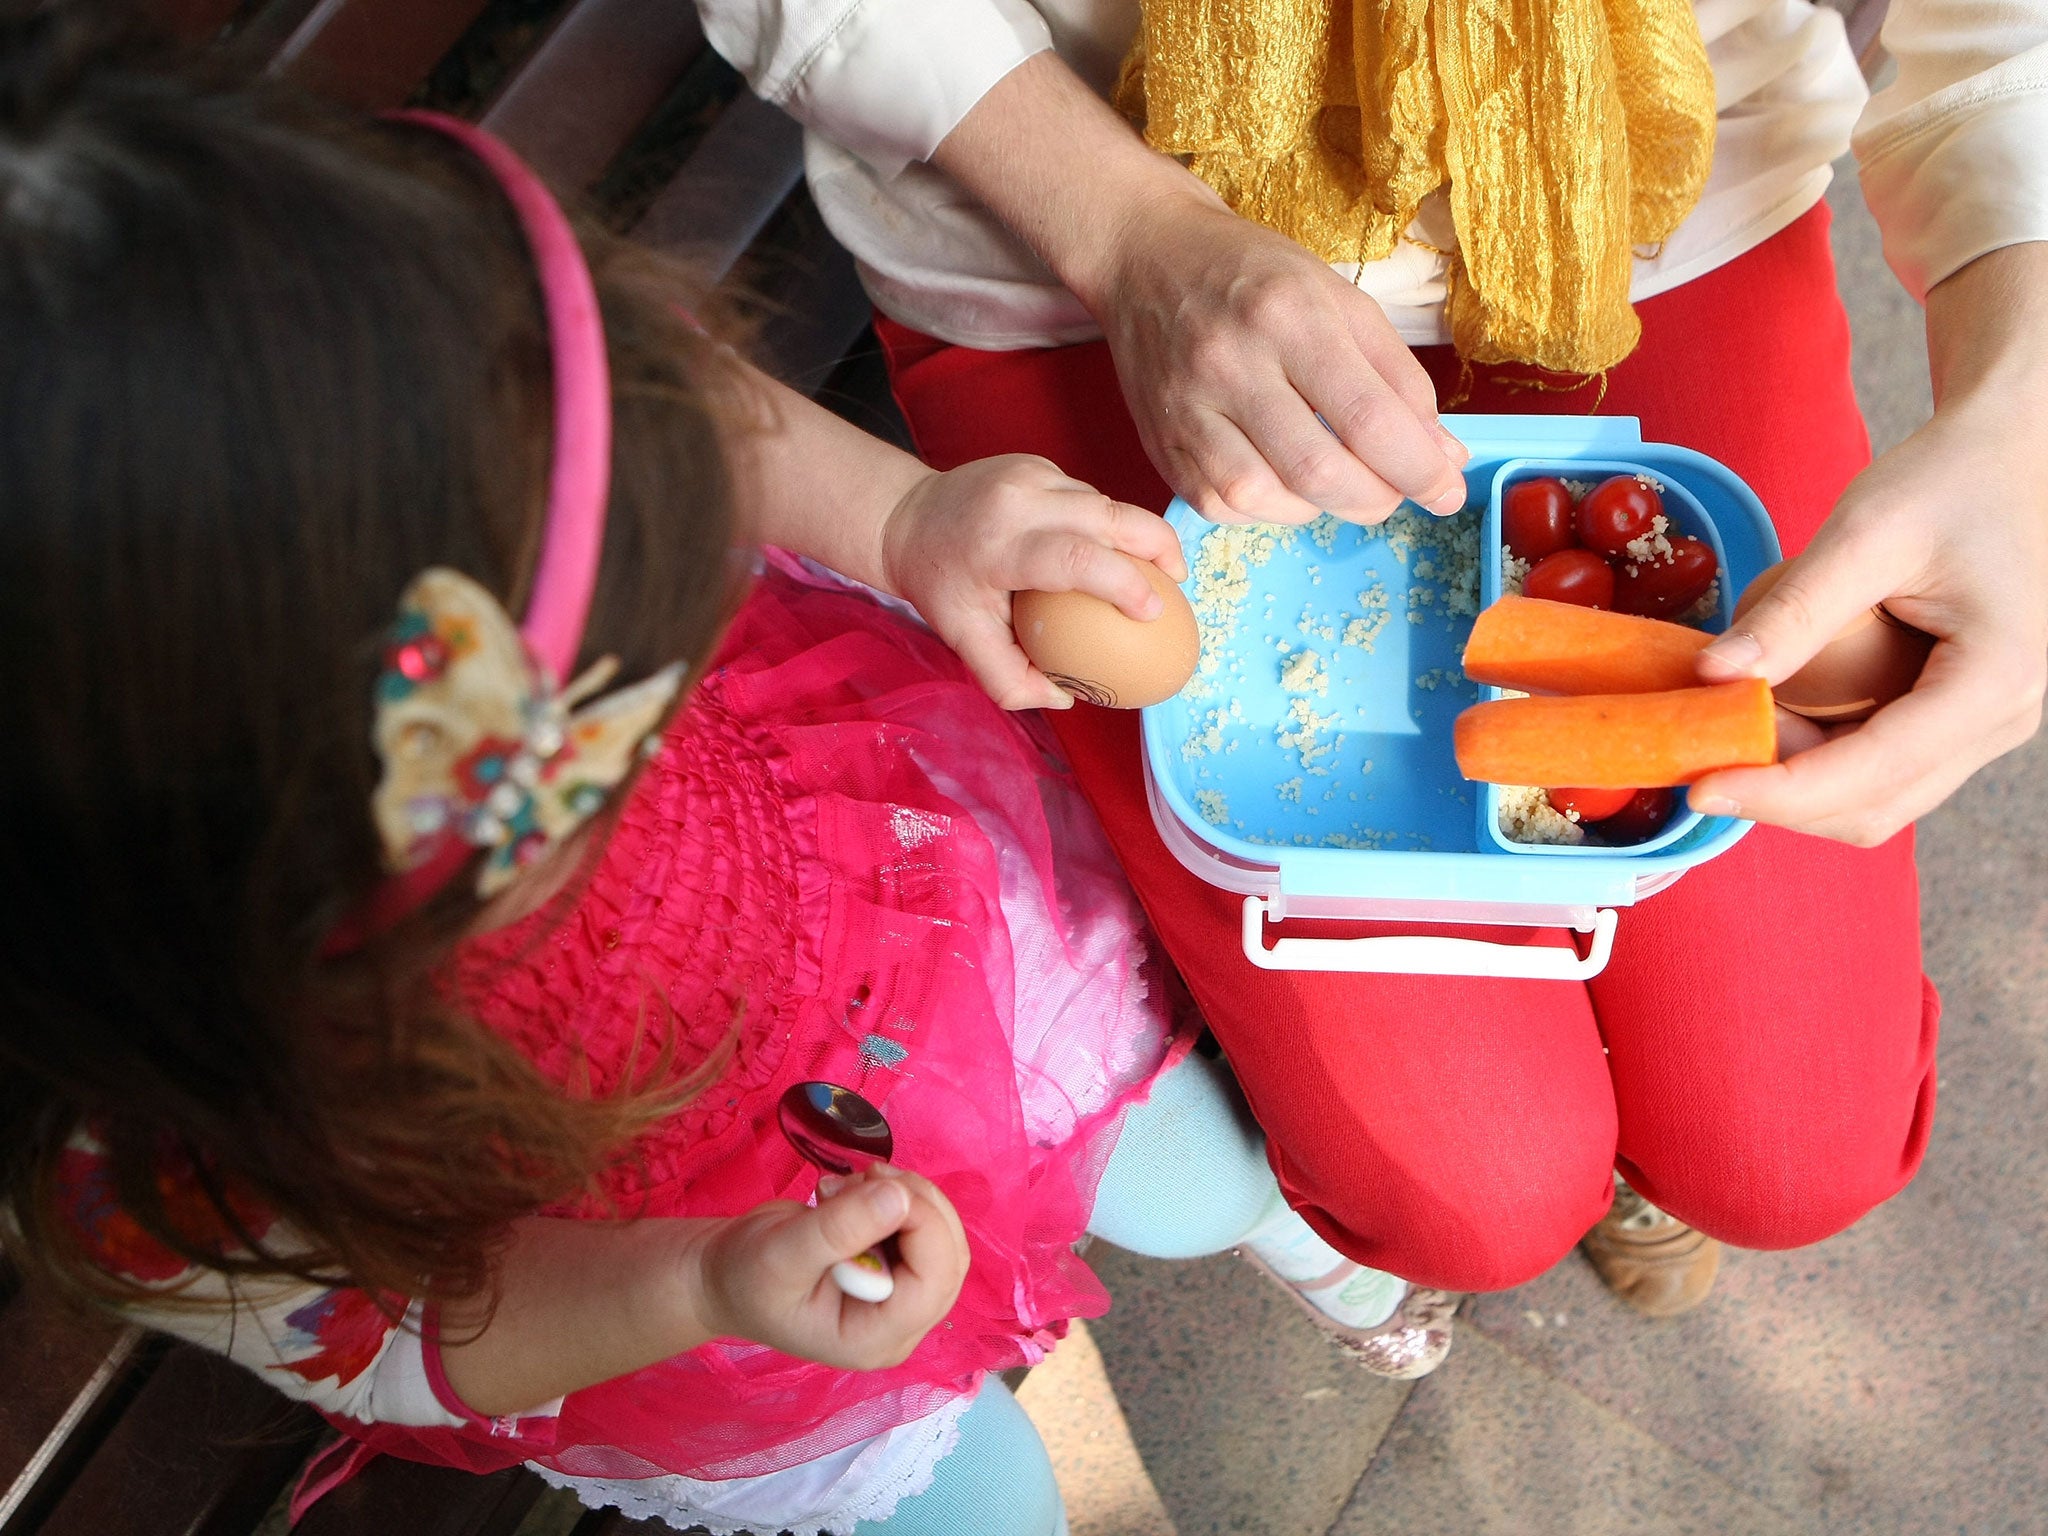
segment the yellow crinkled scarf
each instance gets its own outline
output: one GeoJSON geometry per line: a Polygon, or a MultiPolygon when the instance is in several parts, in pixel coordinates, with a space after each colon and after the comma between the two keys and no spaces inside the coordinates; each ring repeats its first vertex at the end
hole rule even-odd
{"type": "Polygon", "coordinates": [[[1458,353],[1474,363],[1524,362],[1562,373],[1598,373],[1628,355],[1641,331],[1628,299],[1633,251],[1666,238],[1696,203],[1711,161],[1715,116],[1714,82],[1690,0],[1142,0],[1143,23],[1115,97],[1156,148],[1180,156],[1240,213],[1292,237],[1327,260],[1367,262],[1389,255],[1427,193],[1447,184],[1458,245],[1450,270],[1449,322],[1458,353]]]}

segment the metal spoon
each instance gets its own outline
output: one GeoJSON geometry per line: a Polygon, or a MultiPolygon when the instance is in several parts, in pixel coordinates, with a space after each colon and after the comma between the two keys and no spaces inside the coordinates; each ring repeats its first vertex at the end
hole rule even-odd
{"type": "MultiPolygon", "coordinates": [[[[893,1153],[893,1135],[880,1111],[854,1091],[818,1080],[791,1085],[778,1101],[778,1122],[783,1135],[800,1155],[822,1171],[844,1177],[863,1172],[875,1164],[888,1161],[893,1153]]],[[[831,1265],[830,1276],[844,1294],[862,1301],[881,1302],[893,1294],[894,1283],[887,1259],[879,1247],[831,1265]]]]}

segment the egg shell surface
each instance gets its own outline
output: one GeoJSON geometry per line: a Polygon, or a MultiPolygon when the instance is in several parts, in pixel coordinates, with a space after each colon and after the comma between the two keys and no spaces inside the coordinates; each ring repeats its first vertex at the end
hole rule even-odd
{"type": "Polygon", "coordinates": [[[1019,592],[1013,596],[1013,626],[1020,645],[1032,662],[1059,687],[1094,704],[1117,708],[1143,708],[1178,694],[1194,673],[1200,654],[1200,634],[1192,607],[1177,585],[1153,563],[1132,560],[1162,599],[1163,612],[1151,622],[1131,619],[1113,604],[1083,592],[1019,592]]]}
{"type": "MultiPolygon", "coordinates": [[[[1773,690],[1777,705],[1807,718],[1834,724],[1857,723],[1912,689],[1933,645],[1934,637],[1907,625],[1879,607],[1861,613],[1833,637],[1804,667],[1773,690]]],[[[1779,580],[1787,566],[1783,562],[1762,572],[1745,591],[1734,612],[1737,622],[1779,580]]]]}

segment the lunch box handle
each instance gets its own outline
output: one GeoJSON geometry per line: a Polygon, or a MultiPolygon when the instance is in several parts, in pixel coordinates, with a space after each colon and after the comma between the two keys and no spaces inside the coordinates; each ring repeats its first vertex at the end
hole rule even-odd
{"type": "Polygon", "coordinates": [[[1243,949],[1251,964],[1269,970],[1478,976],[1583,981],[1598,975],[1609,961],[1618,915],[1614,909],[1600,908],[1594,915],[1588,952],[1582,959],[1572,947],[1501,944],[1483,940],[1433,935],[1392,935],[1344,939],[1282,938],[1269,947],[1263,941],[1268,899],[1249,895],[1243,909],[1243,949]]]}

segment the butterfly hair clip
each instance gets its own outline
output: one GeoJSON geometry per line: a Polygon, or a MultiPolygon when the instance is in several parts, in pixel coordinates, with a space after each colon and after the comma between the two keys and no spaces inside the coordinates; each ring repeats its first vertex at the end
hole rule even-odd
{"type": "Polygon", "coordinates": [[[477,849],[486,850],[475,891],[487,899],[585,824],[654,743],[681,687],[685,669],[678,663],[635,685],[596,698],[619,670],[616,658],[603,658],[564,688],[532,657],[515,623],[488,591],[457,571],[435,567],[415,578],[402,597],[376,688],[374,743],[384,770],[371,807],[391,872],[402,876],[477,849]]]}

